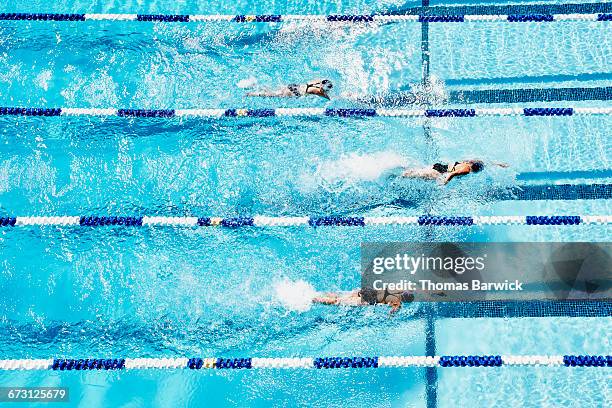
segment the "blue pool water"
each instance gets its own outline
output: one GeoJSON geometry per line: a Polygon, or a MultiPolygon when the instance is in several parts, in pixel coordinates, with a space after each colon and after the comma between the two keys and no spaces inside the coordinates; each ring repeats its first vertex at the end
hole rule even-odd
{"type": "MultiPolygon", "coordinates": [[[[513,187],[516,173],[611,169],[610,115],[589,116],[420,119],[257,118],[224,120],[62,117],[46,118],[0,117],[0,215],[112,215],[277,216],[344,214],[365,216],[438,214],[450,215],[612,214],[611,200],[498,201],[484,198],[489,190],[513,187]],[[494,169],[453,182],[446,187],[389,177],[396,167],[472,158],[509,163],[510,169],[494,169]]],[[[288,310],[279,300],[273,287],[280,282],[304,280],[320,291],[351,290],[360,284],[359,243],[377,241],[609,241],[610,225],[572,226],[419,227],[242,229],[90,228],[25,227],[0,230],[0,358],[229,356],[426,355],[426,319],[412,317],[417,306],[405,308],[391,319],[386,308],[351,310],[314,307],[304,312],[288,310]]],[[[1,22],[0,27],[0,106],[132,108],[333,107],[361,106],[357,98],[417,88],[423,79],[420,23],[362,26],[203,23],[177,24],[122,22],[1,22]],[[336,84],[332,99],[257,100],[246,97],[238,82],[256,78],[261,86],[297,82],[319,77],[328,77],[336,84]]],[[[0,386],[69,386],[73,406],[265,406],[296,404],[302,406],[426,406],[426,370],[422,368],[363,370],[53,372],[0,372],[0,386]]],[[[612,40],[609,23],[575,22],[543,24],[429,24],[430,73],[438,95],[454,90],[611,86],[612,40]]],[[[498,370],[438,370],[437,401],[439,406],[609,406],[609,372],[597,369],[511,367],[498,370]]],[[[610,318],[523,318],[438,319],[434,323],[437,354],[610,354],[610,318]]],[[[370,13],[421,4],[397,1],[210,2],[157,0],[152,2],[7,0],[0,12],[63,12],[201,14],[287,14],[370,13]]],[[[555,102],[555,106],[611,106],[609,101],[555,102]]],[[[603,177],[569,180],[569,184],[611,183],[608,172],[603,177]]],[[[565,180],[542,178],[538,184],[556,184],[565,180]]],[[[458,4],[431,0],[431,5],[458,4]]]]}

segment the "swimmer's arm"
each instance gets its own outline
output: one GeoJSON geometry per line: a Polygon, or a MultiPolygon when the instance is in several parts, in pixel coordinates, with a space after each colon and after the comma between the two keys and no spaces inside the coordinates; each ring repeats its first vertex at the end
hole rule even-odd
{"type": "Polygon", "coordinates": [[[456,170],[447,175],[445,179],[443,184],[448,184],[448,182],[454,178],[454,177],[468,174],[471,172],[468,170],[456,170]]]}
{"type": "Polygon", "coordinates": [[[338,296],[335,294],[327,294],[324,296],[319,297],[315,297],[312,299],[312,303],[318,304],[333,305],[338,304],[338,296]]]}
{"type": "Polygon", "coordinates": [[[245,95],[249,96],[262,97],[280,97],[285,96],[285,95],[283,90],[269,91],[265,90],[262,90],[258,91],[249,92],[245,95]]]}
{"type": "Polygon", "coordinates": [[[391,307],[390,314],[391,315],[395,314],[401,307],[401,301],[398,299],[391,301],[387,304],[391,307]]]}
{"type": "Polygon", "coordinates": [[[471,159],[474,160],[483,162],[488,165],[498,166],[499,167],[506,168],[510,167],[509,164],[502,162],[488,162],[484,160],[480,159],[471,159]]]}
{"type": "Polygon", "coordinates": [[[258,91],[256,92],[249,92],[245,95],[252,97],[271,97],[278,96],[270,92],[262,91],[258,91]]]}

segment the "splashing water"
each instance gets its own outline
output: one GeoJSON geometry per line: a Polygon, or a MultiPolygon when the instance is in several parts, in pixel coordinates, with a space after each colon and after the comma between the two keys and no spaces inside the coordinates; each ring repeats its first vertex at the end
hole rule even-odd
{"type": "Polygon", "coordinates": [[[396,170],[406,167],[409,161],[405,158],[393,151],[384,151],[368,154],[362,154],[352,153],[343,156],[337,160],[324,162],[317,165],[316,171],[312,174],[303,175],[302,180],[302,187],[307,190],[312,190],[318,187],[322,187],[330,191],[343,191],[360,182],[368,182],[377,181],[384,177],[394,174],[396,170]]]}
{"type": "Polygon", "coordinates": [[[416,100],[415,104],[420,105],[425,105],[429,104],[433,106],[443,105],[448,102],[448,92],[443,81],[440,79],[432,75],[427,84],[416,83],[411,85],[411,93],[416,96],[416,100]]]}
{"type": "Polygon", "coordinates": [[[251,77],[246,78],[241,80],[237,82],[237,87],[243,89],[250,89],[255,87],[258,83],[258,81],[256,77],[251,76],[251,77]]]}
{"type": "Polygon", "coordinates": [[[275,296],[276,300],[286,308],[293,311],[304,312],[309,310],[312,305],[312,300],[315,296],[317,292],[314,289],[311,284],[303,280],[291,281],[288,278],[274,284],[275,296]]]}

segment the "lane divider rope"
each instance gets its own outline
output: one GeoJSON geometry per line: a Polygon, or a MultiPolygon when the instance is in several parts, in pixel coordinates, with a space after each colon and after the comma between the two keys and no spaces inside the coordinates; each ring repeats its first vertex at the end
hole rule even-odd
{"type": "Polygon", "coordinates": [[[55,13],[0,13],[0,20],[19,21],[70,21],[74,22],[91,21],[127,21],[181,23],[196,22],[213,22],[258,23],[273,23],[299,21],[313,22],[317,21],[339,23],[356,23],[417,22],[445,23],[472,22],[533,22],[537,23],[571,21],[594,21],[601,22],[612,21],[612,14],[608,13],[582,14],[536,14],[470,15],[459,14],[445,15],[391,14],[364,14],[360,15],[350,14],[312,15],[228,15],[215,14],[209,15],[153,14],[124,14],[82,13],[61,14],[55,13]]]}
{"type": "Polygon", "coordinates": [[[542,225],[570,226],[575,225],[605,225],[612,224],[612,215],[568,215],[536,216],[532,215],[522,216],[455,216],[423,215],[421,216],[393,216],[375,217],[353,216],[329,216],[275,217],[263,216],[222,218],[218,217],[172,216],[24,216],[14,217],[4,216],[0,217],[0,227],[37,226],[82,226],[93,227],[116,226],[138,227],[145,226],[204,227],[222,227],[229,228],[252,227],[299,227],[303,226],[318,227],[360,227],[382,225],[452,226],[495,225],[527,225],[531,226],[542,225]]]}
{"type": "Polygon", "coordinates": [[[529,355],[448,355],[446,356],[405,356],[343,357],[291,358],[132,358],[110,359],[28,359],[0,360],[0,370],[48,370],[61,371],[155,369],[189,369],[193,370],[208,369],[324,369],[410,367],[487,367],[520,366],[597,367],[612,367],[612,355],[529,355]]]}
{"type": "Polygon", "coordinates": [[[466,109],[460,108],[438,109],[382,109],[360,108],[269,108],[247,109],[135,109],[99,108],[52,108],[0,107],[0,116],[25,116],[44,117],[67,116],[114,116],[132,118],[163,118],[186,117],[221,118],[252,117],[260,118],[265,117],[331,117],[354,118],[379,117],[426,117],[430,118],[457,117],[508,116],[564,116],[587,115],[612,115],[612,106],[608,107],[533,107],[517,108],[480,108],[466,109]]]}

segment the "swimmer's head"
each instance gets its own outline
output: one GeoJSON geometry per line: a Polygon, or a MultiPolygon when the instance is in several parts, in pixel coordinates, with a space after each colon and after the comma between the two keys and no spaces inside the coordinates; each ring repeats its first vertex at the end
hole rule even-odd
{"type": "Polygon", "coordinates": [[[484,169],[484,164],[483,162],[478,160],[475,160],[470,162],[471,167],[471,171],[475,173],[479,172],[484,169]]]}
{"type": "Polygon", "coordinates": [[[333,85],[331,81],[327,79],[325,79],[321,81],[321,87],[324,91],[329,92],[333,87],[333,85]]]}
{"type": "Polygon", "coordinates": [[[363,301],[371,305],[373,305],[377,303],[377,291],[371,288],[367,288],[359,291],[359,295],[362,300],[363,301]]]}
{"type": "Polygon", "coordinates": [[[413,302],[415,298],[414,294],[410,293],[411,292],[403,291],[401,295],[401,302],[404,303],[408,303],[413,302]]]}
{"type": "Polygon", "coordinates": [[[308,84],[311,87],[316,87],[320,88],[324,93],[330,92],[333,87],[331,80],[327,79],[317,79],[315,80],[314,80],[308,84]]]}

